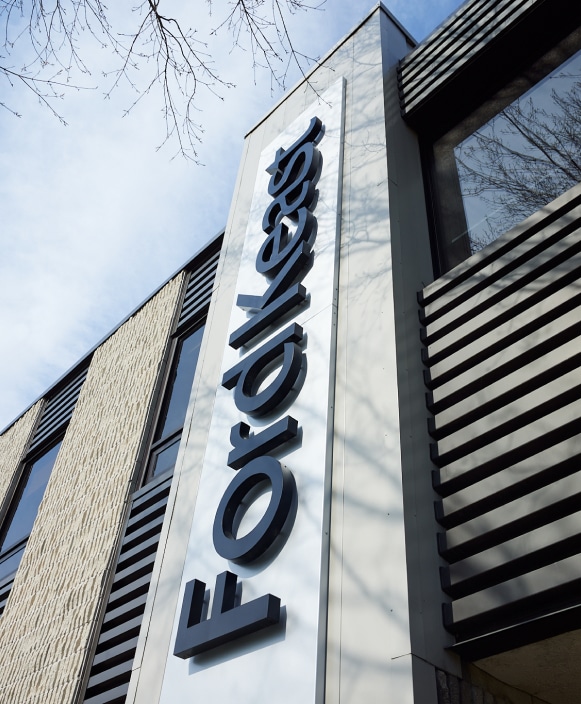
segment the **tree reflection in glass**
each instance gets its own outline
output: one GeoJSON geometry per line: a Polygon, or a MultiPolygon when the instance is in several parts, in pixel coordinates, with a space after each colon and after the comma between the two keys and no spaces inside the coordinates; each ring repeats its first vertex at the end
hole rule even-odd
{"type": "Polygon", "coordinates": [[[478,251],[516,224],[544,206],[581,181],[581,52],[578,53],[523,96],[515,101],[454,149],[472,252],[478,251]]]}

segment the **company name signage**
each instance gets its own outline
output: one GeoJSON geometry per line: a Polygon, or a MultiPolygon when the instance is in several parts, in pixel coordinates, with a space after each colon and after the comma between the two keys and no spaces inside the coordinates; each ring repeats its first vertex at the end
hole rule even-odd
{"type": "MultiPolygon", "coordinates": [[[[344,87],[341,78],[256,155],[256,147],[270,130],[270,121],[252,134],[231,217],[233,231],[244,228],[244,238],[232,237],[226,246],[226,260],[208,330],[207,355],[222,355],[221,385],[215,390],[206,389],[213,408],[207,441],[192,431],[187,443],[205,442],[203,468],[188,465],[186,446],[184,469],[199,481],[194,505],[177,504],[172,527],[191,524],[181,582],[179,604],[174,620],[172,646],[165,663],[161,702],[236,700],[237,704],[315,704],[323,692],[329,534],[329,502],[331,473],[337,277],[339,249],[338,228],[344,87]],[[229,343],[222,349],[213,346],[212,332],[220,339],[221,315],[229,315],[229,343]],[[229,276],[238,265],[233,307],[227,312],[220,296],[231,299],[229,276]]],[[[163,568],[160,584],[174,585],[175,575],[168,566],[165,582],[163,568]]]]}
{"type": "MultiPolygon", "coordinates": [[[[279,148],[267,171],[270,175],[267,192],[273,199],[264,214],[262,228],[267,235],[256,257],[256,270],[269,279],[268,289],[260,296],[240,294],[237,301],[238,307],[251,313],[250,319],[231,334],[229,343],[232,348],[255,347],[223,375],[222,386],[232,391],[235,407],[251,419],[259,419],[273,413],[299,391],[305,376],[304,330],[298,323],[292,323],[262,344],[256,345],[263,333],[277,326],[288,313],[307,300],[307,291],[301,282],[312,263],[317,224],[313,211],[316,201],[316,185],[321,174],[322,160],[317,145],[325,133],[319,117],[313,117],[305,132],[287,149],[279,148]]],[[[231,428],[230,439],[233,446],[226,463],[236,472],[219,502],[213,525],[213,545],[217,553],[226,560],[244,565],[264,557],[275,545],[284,529],[291,531],[297,500],[297,486],[292,472],[271,455],[297,437],[299,426],[295,417],[287,415],[259,432],[253,432],[250,425],[242,421],[231,428]],[[270,501],[261,519],[247,534],[238,537],[236,522],[244,508],[256,498],[256,488],[266,482],[270,487],[270,501]]],[[[211,617],[203,619],[206,584],[196,578],[186,584],[173,654],[185,659],[279,623],[281,612],[281,598],[268,593],[244,604],[236,604],[238,575],[227,570],[216,577],[211,617]]]]}

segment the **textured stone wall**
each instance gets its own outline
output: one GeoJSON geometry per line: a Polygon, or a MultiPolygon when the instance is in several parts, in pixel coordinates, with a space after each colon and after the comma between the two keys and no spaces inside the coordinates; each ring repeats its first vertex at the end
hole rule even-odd
{"type": "Polygon", "coordinates": [[[42,406],[42,401],[39,401],[32,407],[0,436],[0,504],[3,501],[12,479],[21,459],[32,430],[37,420],[39,412],[42,406]]]}
{"type": "Polygon", "coordinates": [[[131,318],[96,351],[56,462],[4,614],[0,621],[0,702],[19,704],[64,704],[72,702],[80,678],[112,552],[115,546],[144,425],[181,285],[181,276],[169,283],[145,306],[131,318]]]}

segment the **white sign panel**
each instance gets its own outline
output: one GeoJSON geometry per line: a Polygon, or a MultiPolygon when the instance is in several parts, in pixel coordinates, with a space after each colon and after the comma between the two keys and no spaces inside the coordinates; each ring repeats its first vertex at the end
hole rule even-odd
{"type": "Polygon", "coordinates": [[[321,701],[323,679],[327,586],[329,486],[335,335],[340,173],[342,157],[344,85],[340,79],[262,152],[244,247],[222,370],[222,384],[217,393],[191,533],[161,697],[162,703],[190,702],[305,704],[321,701]]]}

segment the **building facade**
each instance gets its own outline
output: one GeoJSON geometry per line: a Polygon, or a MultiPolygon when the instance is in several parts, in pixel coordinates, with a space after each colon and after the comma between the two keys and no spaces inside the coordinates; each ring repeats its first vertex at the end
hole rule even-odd
{"type": "Polygon", "coordinates": [[[245,141],[235,193],[225,229],[0,435],[0,701],[19,703],[153,704],[198,701],[255,703],[574,704],[581,690],[581,551],[579,281],[581,269],[581,10],[566,0],[471,0],[419,46],[381,4],[249,132],[245,141]]]}

